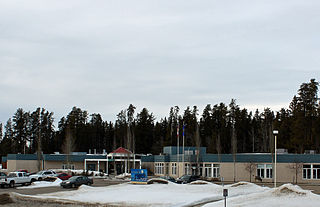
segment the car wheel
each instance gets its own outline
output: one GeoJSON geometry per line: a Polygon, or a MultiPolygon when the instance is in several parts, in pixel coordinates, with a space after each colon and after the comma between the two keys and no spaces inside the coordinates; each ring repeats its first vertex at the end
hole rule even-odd
{"type": "Polygon", "coordinates": [[[11,181],[9,185],[10,185],[11,188],[14,188],[14,183],[15,185],[14,181],[11,181]]]}
{"type": "Polygon", "coordinates": [[[75,184],[72,184],[71,187],[74,188],[76,187],[75,184]]]}
{"type": "Polygon", "coordinates": [[[36,181],[35,177],[34,179],[33,177],[31,180],[31,183],[36,181]]]}
{"type": "Polygon", "coordinates": [[[38,181],[42,181],[42,178],[40,177],[39,176],[38,181]]]}
{"type": "Polygon", "coordinates": [[[86,184],[89,186],[92,184],[89,182],[86,184]]]}

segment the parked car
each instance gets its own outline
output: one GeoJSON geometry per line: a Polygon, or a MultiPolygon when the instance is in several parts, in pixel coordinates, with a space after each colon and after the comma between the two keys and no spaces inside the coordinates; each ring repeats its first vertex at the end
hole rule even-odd
{"type": "Polygon", "coordinates": [[[12,188],[17,184],[25,185],[27,184],[31,184],[31,178],[24,172],[10,172],[7,177],[0,180],[0,183],[1,187],[8,186],[12,187],[12,188]]]}
{"type": "Polygon", "coordinates": [[[160,178],[173,182],[177,182],[176,181],[173,177],[169,176],[161,176],[160,178]]]}
{"type": "Polygon", "coordinates": [[[88,176],[74,176],[65,181],[61,182],[60,186],[61,185],[64,188],[71,188],[69,187],[73,188],[81,186],[82,184],[89,185],[93,184],[93,180],[92,179],[87,177],[88,176]]]}
{"type": "Polygon", "coordinates": [[[181,176],[180,178],[178,178],[176,182],[180,184],[184,184],[192,182],[200,179],[200,177],[196,175],[185,175],[181,176]]]}
{"type": "Polygon", "coordinates": [[[59,173],[57,177],[62,180],[68,180],[71,176],[72,178],[72,176],[65,173],[60,173],[60,175],[59,173]]]}
{"type": "Polygon", "coordinates": [[[38,173],[31,175],[30,176],[30,177],[33,183],[35,181],[40,181],[45,179],[49,177],[56,177],[57,175],[55,171],[51,170],[42,170],[44,171],[39,171],[38,173]]]}

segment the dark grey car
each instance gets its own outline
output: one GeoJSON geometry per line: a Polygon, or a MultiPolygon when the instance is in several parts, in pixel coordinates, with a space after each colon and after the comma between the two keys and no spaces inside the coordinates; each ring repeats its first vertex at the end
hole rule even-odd
{"type": "Polygon", "coordinates": [[[74,176],[65,181],[61,182],[61,184],[60,185],[65,188],[73,188],[78,187],[84,184],[87,185],[91,185],[93,184],[93,180],[92,179],[87,177],[88,176],[74,176]]]}
{"type": "Polygon", "coordinates": [[[179,184],[184,184],[192,182],[200,179],[200,176],[194,175],[183,175],[182,177],[178,178],[176,182],[179,184]]]}

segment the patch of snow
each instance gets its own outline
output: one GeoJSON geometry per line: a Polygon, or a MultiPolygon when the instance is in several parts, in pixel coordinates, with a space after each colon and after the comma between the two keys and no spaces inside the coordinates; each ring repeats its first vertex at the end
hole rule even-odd
{"type": "Polygon", "coordinates": [[[116,179],[131,179],[131,174],[129,173],[125,173],[115,176],[116,179]]]}
{"type": "Polygon", "coordinates": [[[54,182],[42,181],[36,181],[31,183],[31,185],[22,187],[18,187],[18,189],[26,189],[35,188],[50,187],[60,186],[60,184],[62,181],[61,179],[57,178],[54,182]]]}
{"type": "Polygon", "coordinates": [[[195,185],[207,185],[205,184],[213,185],[213,183],[207,181],[201,180],[198,180],[194,181],[188,184],[195,185]]]}
{"type": "Polygon", "coordinates": [[[169,181],[162,178],[152,178],[148,180],[147,183],[148,184],[160,183],[161,184],[168,184],[169,181]]]}

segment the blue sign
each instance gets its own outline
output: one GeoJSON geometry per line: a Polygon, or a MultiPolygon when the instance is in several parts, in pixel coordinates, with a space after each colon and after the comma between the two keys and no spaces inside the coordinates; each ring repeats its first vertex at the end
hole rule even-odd
{"type": "Polygon", "coordinates": [[[146,183],[148,179],[147,174],[147,170],[145,169],[131,169],[131,182],[134,183],[146,183]]]}

